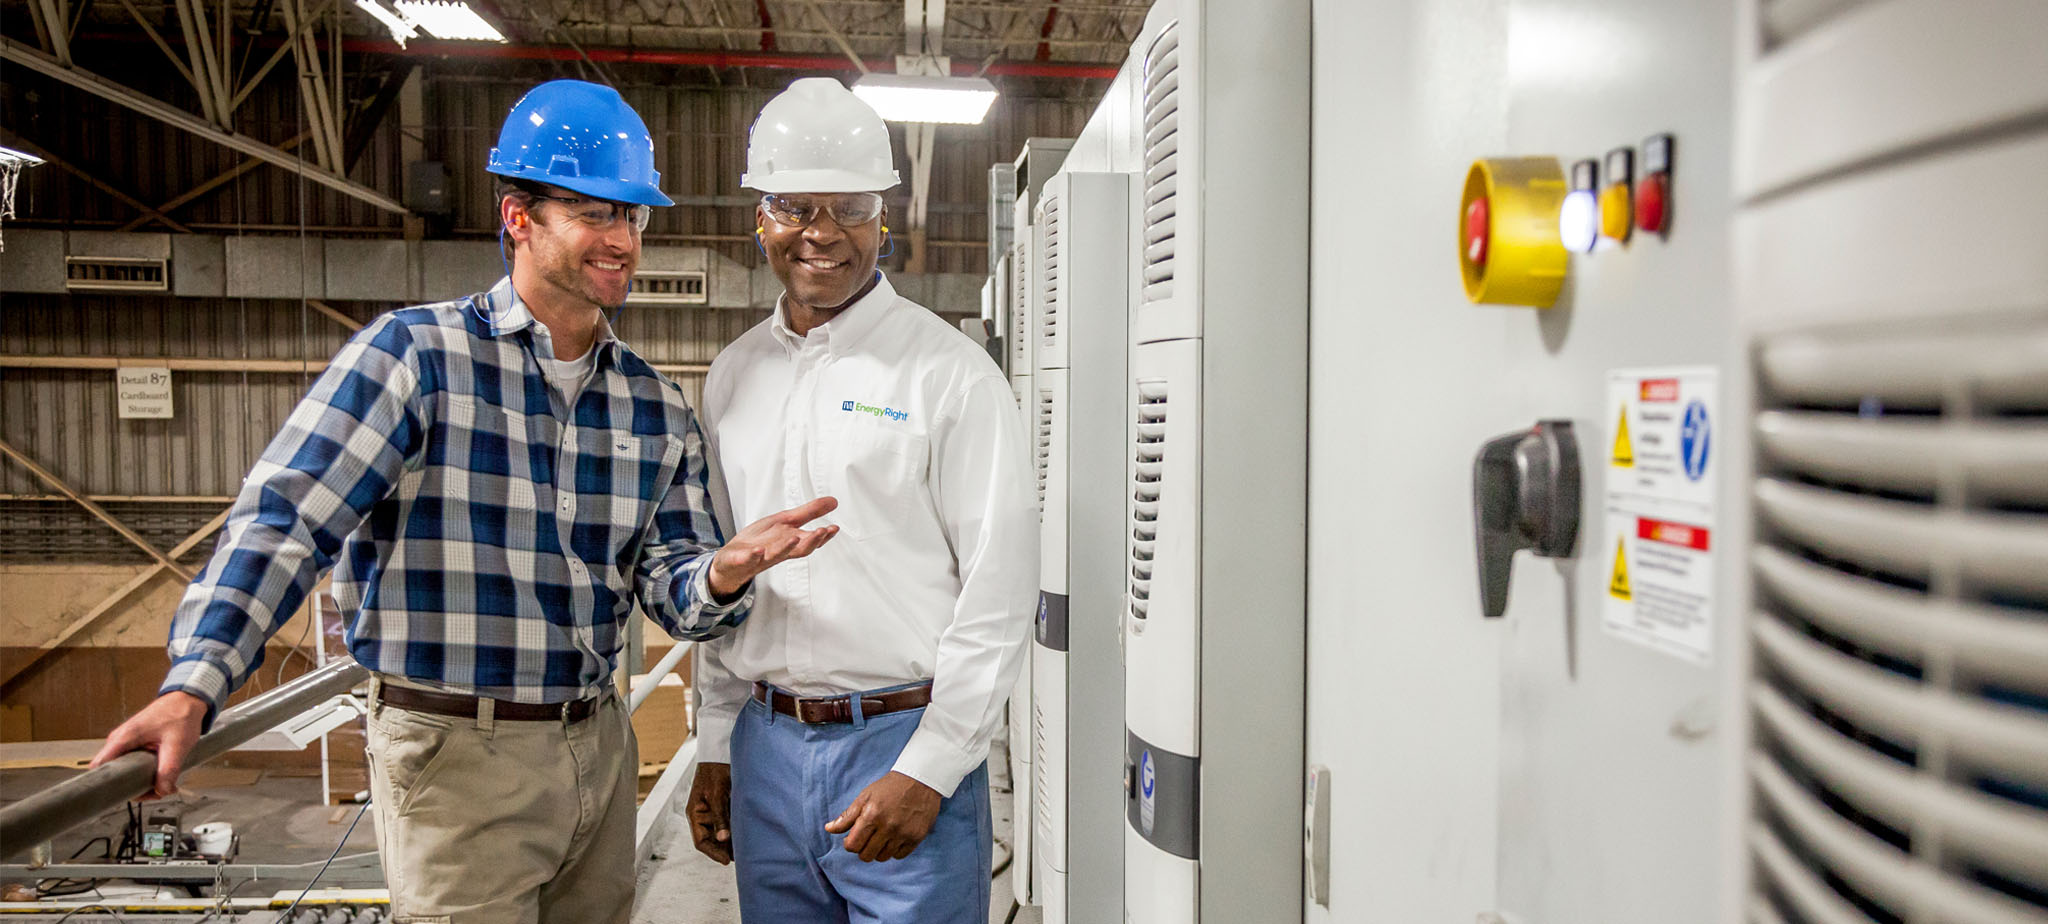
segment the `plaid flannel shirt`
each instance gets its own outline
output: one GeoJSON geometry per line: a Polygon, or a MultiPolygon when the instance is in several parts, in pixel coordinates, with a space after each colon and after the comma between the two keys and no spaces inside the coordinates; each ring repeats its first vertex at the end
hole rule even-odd
{"type": "Polygon", "coordinates": [[[545,379],[535,355],[552,343],[505,279],[480,296],[387,313],[355,335],[328,366],[244,481],[214,554],[177,607],[168,648],[173,664],[161,691],[182,690],[218,706],[263,660],[263,646],[299,606],[323,570],[336,565],[333,589],[343,613],[353,614],[345,638],[355,659],[372,670],[505,701],[554,703],[593,695],[606,685],[635,601],[674,637],[697,640],[721,635],[744,619],[752,591],[725,606],[713,603],[704,574],[722,536],[712,513],[701,430],[680,389],[617,340],[600,339],[593,376],[570,409],[545,379]]]}

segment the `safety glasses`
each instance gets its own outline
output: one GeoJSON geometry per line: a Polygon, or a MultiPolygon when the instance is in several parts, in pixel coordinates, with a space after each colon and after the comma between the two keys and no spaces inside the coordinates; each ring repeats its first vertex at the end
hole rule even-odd
{"type": "Polygon", "coordinates": [[[883,197],[877,192],[864,193],[765,195],[760,202],[770,218],[787,227],[808,228],[820,215],[829,214],[835,223],[844,228],[860,226],[876,219],[883,210],[883,197]]]}
{"type": "Polygon", "coordinates": [[[602,229],[610,227],[614,221],[625,220],[636,231],[644,231],[651,217],[651,207],[646,205],[576,197],[564,197],[534,193],[533,198],[561,203],[572,218],[592,227],[602,229]]]}

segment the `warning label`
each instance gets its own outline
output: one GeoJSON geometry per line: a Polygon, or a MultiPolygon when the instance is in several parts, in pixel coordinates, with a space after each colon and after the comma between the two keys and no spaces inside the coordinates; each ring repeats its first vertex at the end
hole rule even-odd
{"type": "Polygon", "coordinates": [[[1716,454],[1713,438],[1717,407],[1717,373],[1711,368],[1665,370],[1619,370],[1610,374],[1607,394],[1616,425],[1606,477],[1605,514],[1608,542],[1614,550],[1602,620],[1608,631],[1621,637],[1702,665],[1711,660],[1715,574],[1714,545],[1716,454]]]}

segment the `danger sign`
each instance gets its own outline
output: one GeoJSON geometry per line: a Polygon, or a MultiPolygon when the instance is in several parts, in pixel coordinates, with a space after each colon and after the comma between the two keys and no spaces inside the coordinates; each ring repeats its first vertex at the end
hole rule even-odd
{"type": "Polygon", "coordinates": [[[1611,634],[1703,665],[1711,660],[1714,609],[1716,449],[1713,439],[1717,402],[1717,372],[1710,368],[1618,371],[1610,373],[1607,392],[1614,428],[1605,480],[1606,547],[1613,549],[1602,622],[1611,634]]]}

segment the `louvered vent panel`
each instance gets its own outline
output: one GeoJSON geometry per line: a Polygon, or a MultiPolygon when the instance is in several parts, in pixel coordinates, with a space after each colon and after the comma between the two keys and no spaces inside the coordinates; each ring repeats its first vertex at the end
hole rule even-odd
{"type": "Polygon", "coordinates": [[[698,305],[709,304],[706,273],[701,271],[642,270],[634,274],[631,288],[625,301],[629,304],[664,305],[698,305]]]}
{"type": "Polygon", "coordinates": [[[1047,746],[1044,707],[1044,702],[1035,696],[1032,700],[1032,744],[1033,752],[1032,771],[1033,815],[1037,832],[1049,839],[1052,832],[1052,820],[1051,787],[1047,777],[1052,760],[1047,753],[1047,746]]]}
{"type": "Polygon", "coordinates": [[[1150,303],[1171,299],[1174,291],[1178,173],[1180,84],[1178,23],[1167,25],[1146,55],[1144,71],[1144,199],[1143,302],[1150,303]]]}
{"type": "Polygon", "coordinates": [[[1750,920],[1801,924],[1927,921],[2048,922],[2048,326],[1988,333],[1920,333],[1893,338],[1783,337],[1758,350],[1757,540],[1749,563],[1756,589],[1748,702],[1756,728],[1746,763],[1755,806],[1747,837],[1753,869],[1750,920]]]}
{"type": "Polygon", "coordinates": [[[1041,306],[1040,323],[1041,348],[1050,352],[1057,347],[1060,321],[1058,309],[1062,278],[1060,201],[1058,197],[1048,193],[1042,200],[1042,213],[1040,217],[1040,256],[1042,268],[1040,302],[1041,306]]]}
{"type": "Polygon", "coordinates": [[[154,258],[111,256],[67,256],[66,261],[66,275],[65,286],[67,291],[168,291],[168,260],[154,258]]]}
{"type": "Polygon", "coordinates": [[[1135,618],[1144,619],[1149,615],[1150,593],[1161,508],[1164,465],[1167,448],[1168,387],[1165,380],[1138,381],[1135,409],[1136,430],[1131,515],[1129,591],[1131,613],[1135,618]]]}
{"type": "Polygon", "coordinates": [[[1035,439],[1035,459],[1039,517],[1042,525],[1044,519],[1048,471],[1053,431],[1053,415],[1054,397],[1051,389],[1039,389],[1037,397],[1035,439]]]}
{"type": "Polygon", "coordinates": [[[1012,250],[1011,297],[1011,363],[1010,367],[1012,374],[1028,374],[1031,370],[1031,359],[1026,339],[1030,330],[1029,316],[1032,306],[1028,303],[1029,291],[1029,267],[1026,260],[1028,250],[1021,241],[1012,250]]]}

